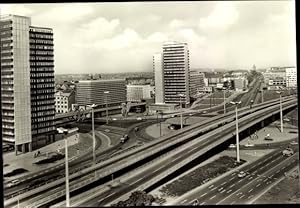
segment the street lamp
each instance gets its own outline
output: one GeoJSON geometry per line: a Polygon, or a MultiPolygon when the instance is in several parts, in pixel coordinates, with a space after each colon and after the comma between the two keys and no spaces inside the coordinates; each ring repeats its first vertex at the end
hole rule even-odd
{"type": "Polygon", "coordinates": [[[226,112],[226,88],[223,88],[224,102],[224,107],[223,105],[224,109],[224,115],[226,112]]]}
{"type": "Polygon", "coordinates": [[[159,114],[161,115],[160,122],[160,138],[162,135],[162,131],[161,124],[163,117],[163,111],[160,111],[159,114]]]}
{"type": "Polygon", "coordinates": [[[178,95],[180,98],[180,105],[181,119],[181,130],[183,127],[183,120],[182,115],[183,117],[182,113],[183,115],[182,110],[182,102],[181,97],[184,97],[186,95],[182,94],[178,94],[178,95]]]}
{"type": "Polygon", "coordinates": [[[98,107],[97,106],[96,104],[91,104],[93,105],[88,105],[88,108],[89,106],[92,110],[92,126],[93,142],[93,162],[95,166],[96,163],[95,149],[96,147],[95,135],[94,122],[94,108],[98,107]]]}
{"type": "Polygon", "coordinates": [[[281,133],[283,133],[283,120],[282,105],[282,100],[281,91],[276,91],[276,94],[277,92],[280,96],[280,117],[281,129],[281,133]]]}
{"type": "Polygon", "coordinates": [[[238,113],[237,109],[239,104],[241,104],[241,101],[237,102],[229,102],[234,105],[235,105],[236,117],[236,144],[237,156],[237,160],[238,164],[240,162],[239,147],[239,137],[238,122],[238,113]]]}
{"type": "Polygon", "coordinates": [[[65,166],[66,188],[66,207],[70,207],[70,201],[69,184],[69,176],[68,159],[68,144],[67,139],[68,129],[67,129],[60,127],[61,128],[57,128],[57,132],[60,134],[64,134],[66,136],[64,137],[65,143],[65,166]]]}
{"type": "Polygon", "coordinates": [[[109,91],[104,91],[105,96],[106,110],[106,124],[108,124],[108,101],[107,97],[109,93],[109,91]]]}

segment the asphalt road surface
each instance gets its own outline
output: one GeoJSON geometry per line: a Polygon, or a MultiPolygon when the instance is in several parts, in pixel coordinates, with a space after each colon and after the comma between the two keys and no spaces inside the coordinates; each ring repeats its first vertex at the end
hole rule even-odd
{"type": "Polygon", "coordinates": [[[283,177],[285,173],[295,167],[298,163],[298,153],[297,153],[290,157],[284,156],[282,154],[282,150],[276,150],[246,166],[231,174],[212,183],[208,188],[202,189],[191,194],[181,200],[178,204],[183,205],[193,204],[193,202],[197,199],[200,205],[232,204],[245,204],[251,202],[257,195],[261,193],[282,177],[283,177]],[[239,170],[246,172],[246,176],[242,178],[238,177],[239,170]]]}

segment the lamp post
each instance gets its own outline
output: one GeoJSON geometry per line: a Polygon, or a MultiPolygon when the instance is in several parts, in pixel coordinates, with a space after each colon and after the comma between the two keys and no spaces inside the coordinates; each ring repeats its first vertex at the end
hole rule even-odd
{"type": "Polygon", "coordinates": [[[223,88],[224,102],[223,109],[224,107],[224,114],[226,114],[226,88],[223,88]]]}
{"type": "Polygon", "coordinates": [[[241,101],[237,102],[229,102],[234,105],[235,105],[236,117],[236,144],[237,156],[237,160],[238,164],[240,162],[239,147],[239,137],[238,122],[238,113],[237,108],[238,110],[238,105],[241,104],[241,101]]]}
{"type": "Polygon", "coordinates": [[[68,130],[64,128],[60,127],[61,128],[57,128],[58,133],[66,135],[65,136],[64,138],[65,142],[65,173],[66,177],[65,175],[66,181],[66,207],[70,207],[70,201],[69,184],[69,176],[68,159],[68,145],[67,138],[68,130]]]}
{"type": "Polygon", "coordinates": [[[281,129],[281,133],[283,133],[283,119],[282,104],[282,100],[281,91],[276,91],[276,94],[277,92],[280,96],[280,119],[281,129]]]}
{"type": "Polygon", "coordinates": [[[96,158],[95,151],[96,145],[95,136],[94,121],[94,108],[98,106],[95,104],[91,104],[93,105],[88,105],[88,107],[91,107],[92,111],[92,126],[93,142],[93,163],[95,166],[96,162],[96,158]]]}
{"type": "Polygon", "coordinates": [[[104,91],[105,96],[106,110],[106,124],[108,124],[108,101],[107,97],[109,93],[109,91],[104,91]]]}
{"type": "Polygon", "coordinates": [[[178,94],[178,95],[180,98],[180,111],[181,115],[180,113],[181,117],[181,130],[183,127],[183,117],[182,113],[183,115],[182,110],[182,102],[181,97],[184,97],[184,94],[178,94]]]}

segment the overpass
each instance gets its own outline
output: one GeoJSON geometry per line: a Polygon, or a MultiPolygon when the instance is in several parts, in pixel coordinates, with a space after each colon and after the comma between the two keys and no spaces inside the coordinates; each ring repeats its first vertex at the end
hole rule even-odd
{"type": "MultiPolygon", "coordinates": [[[[55,121],[56,123],[61,120],[66,118],[70,120],[78,120],[83,119],[87,117],[87,115],[91,113],[91,111],[89,108],[88,110],[84,110],[74,111],[66,113],[60,114],[55,115],[55,121]]],[[[116,112],[119,111],[120,114],[121,112],[121,106],[115,106],[113,107],[104,108],[96,109],[94,111],[95,117],[104,116],[106,115],[106,110],[108,110],[109,115],[111,111],[112,112],[116,112]]],[[[143,106],[144,106],[147,104],[144,102],[140,103],[130,103],[130,109],[134,107],[143,106]]]]}
{"type": "MultiPolygon", "coordinates": [[[[78,172],[70,176],[71,181],[70,190],[74,191],[100,180],[106,178],[112,174],[117,177],[127,172],[136,167],[158,158],[168,152],[168,155],[173,155],[173,157],[185,154],[180,153],[184,149],[194,147],[203,148],[202,153],[226,141],[232,137],[232,133],[227,134],[231,137],[226,139],[225,130],[234,131],[235,127],[235,123],[233,122],[235,119],[234,112],[228,112],[227,114],[217,116],[206,121],[201,124],[197,124],[178,131],[173,134],[161,138],[134,150],[122,154],[116,157],[110,159],[97,165],[78,172]],[[214,143],[213,146],[198,145],[198,141],[205,141],[207,145],[214,143]],[[219,139],[210,139],[214,136],[219,139]],[[92,177],[88,174],[92,172],[92,177]]],[[[261,104],[255,106],[251,109],[246,108],[238,110],[240,112],[241,125],[240,132],[246,125],[250,121],[251,125],[262,122],[261,120],[272,118],[274,120],[279,111],[278,101],[272,101],[261,104]],[[266,114],[266,117],[261,116],[266,114]]],[[[33,198],[34,204],[44,204],[64,196],[64,188],[60,186],[60,189],[55,188],[55,194],[48,194],[39,199],[33,198]]],[[[297,106],[296,99],[286,99],[284,102],[284,110],[287,111],[297,106]]],[[[6,205],[14,203],[16,199],[12,199],[5,202],[6,205]]],[[[56,186],[64,183],[64,179],[55,182],[56,186]]],[[[190,161],[182,158],[185,162],[190,161]]],[[[174,167],[170,167],[174,172],[174,167]]],[[[169,156],[165,156],[164,158],[169,158],[169,156]]],[[[201,152],[198,148],[197,152],[201,152]]]]}

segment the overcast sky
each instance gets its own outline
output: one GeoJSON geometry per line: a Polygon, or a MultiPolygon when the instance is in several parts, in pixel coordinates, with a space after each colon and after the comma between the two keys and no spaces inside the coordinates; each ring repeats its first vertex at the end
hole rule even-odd
{"type": "Polygon", "coordinates": [[[106,73],[152,71],[152,55],[161,51],[162,45],[164,41],[174,40],[187,43],[190,50],[190,64],[192,68],[251,68],[254,63],[258,69],[271,66],[296,66],[295,1],[245,1],[229,2],[215,1],[217,2],[162,2],[92,3],[36,4],[0,5],[2,14],[11,14],[31,16],[32,25],[54,28],[55,72],[59,74],[68,73],[106,73]]]}

